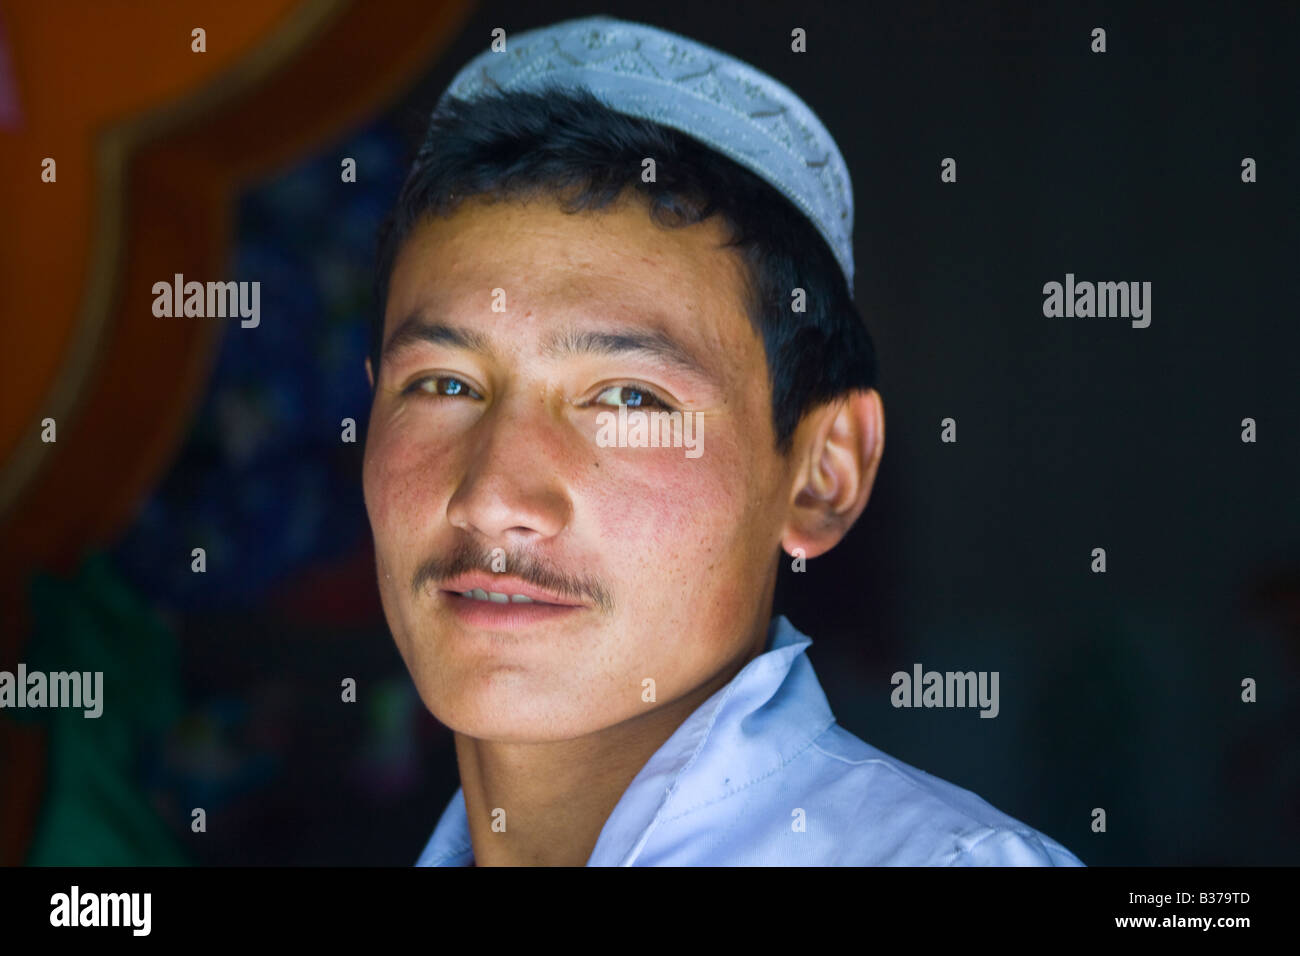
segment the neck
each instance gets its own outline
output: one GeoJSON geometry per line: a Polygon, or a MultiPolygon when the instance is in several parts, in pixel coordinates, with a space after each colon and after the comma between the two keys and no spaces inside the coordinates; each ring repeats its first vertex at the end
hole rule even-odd
{"type": "Polygon", "coordinates": [[[619,724],[574,739],[531,743],[498,742],[455,734],[455,746],[476,865],[584,866],[589,859],[606,820],[637,773],[691,713],[762,651],[766,635],[766,627],[717,675],[688,694],[619,724]],[[493,812],[504,809],[506,828],[493,830],[493,812]]]}

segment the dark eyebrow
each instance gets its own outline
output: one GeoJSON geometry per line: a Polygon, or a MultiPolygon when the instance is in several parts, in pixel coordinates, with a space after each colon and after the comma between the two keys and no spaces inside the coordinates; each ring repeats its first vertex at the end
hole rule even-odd
{"type": "Polygon", "coordinates": [[[487,338],[477,331],[436,321],[427,321],[420,312],[411,314],[399,324],[383,347],[381,360],[387,359],[400,350],[420,342],[443,345],[488,354],[492,351],[487,338]]]}
{"type": "Polygon", "coordinates": [[[571,328],[553,333],[542,345],[542,353],[548,357],[560,357],[583,353],[608,355],[641,354],[710,382],[715,380],[709,369],[688,349],[667,333],[659,330],[631,329],[603,330],[582,330],[571,328]]]}
{"type": "MultiPolygon", "coordinates": [[[[640,354],[681,370],[708,383],[716,383],[716,377],[691,351],[666,332],[636,328],[593,330],[566,328],[551,334],[542,344],[542,354],[548,358],[556,358],[585,353],[607,355],[640,354]]],[[[476,330],[425,319],[421,312],[414,312],[400,323],[383,347],[381,361],[386,360],[399,351],[416,343],[436,344],[491,355],[493,350],[487,337],[476,330]]]]}

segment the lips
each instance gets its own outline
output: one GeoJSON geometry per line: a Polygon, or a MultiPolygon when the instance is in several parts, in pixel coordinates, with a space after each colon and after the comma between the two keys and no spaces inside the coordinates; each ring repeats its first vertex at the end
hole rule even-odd
{"type": "Polygon", "coordinates": [[[474,571],[442,582],[438,595],[449,612],[472,632],[497,632],[518,631],[527,633],[536,628],[559,623],[587,610],[587,604],[530,583],[514,575],[474,571]]]}
{"type": "Polygon", "coordinates": [[[469,602],[503,605],[539,605],[568,608],[583,607],[582,603],[536,586],[511,575],[476,572],[459,576],[444,583],[441,590],[469,602]]]}
{"type": "Polygon", "coordinates": [[[493,591],[489,592],[479,588],[462,592],[461,597],[484,601],[489,601],[495,603],[537,603],[530,597],[520,594],[509,594],[493,591]]]}
{"type": "MultiPolygon", "coordinates": [[[[483,599],[472,596],[466,598],[462,592],[443,591],[441,594],[447,608],[460,623],[474,632],[497,632],[516,631],[528,633],[537,628],[567,620],[587,610],[583,605],[549,603],[536,600],[519,601],[483,599]]],[[[480,593],[490,593],[481,588],[480,593]]]]}

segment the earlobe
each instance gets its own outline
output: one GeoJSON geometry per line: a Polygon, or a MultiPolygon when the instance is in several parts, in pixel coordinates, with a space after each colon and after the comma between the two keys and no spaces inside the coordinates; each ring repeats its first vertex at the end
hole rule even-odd
{"type": "Polygon", "coordinates": [[[790,510],[781,546],[790,554],[799,549],[808,557],[815,557],[829,550],[843,538],[866,506],[883,452],[883,410],[879,394],[872,389],[856,391],[820,407],[806,418],[797,437],[797,452],[802,459],[791,494],[790,510]]]}

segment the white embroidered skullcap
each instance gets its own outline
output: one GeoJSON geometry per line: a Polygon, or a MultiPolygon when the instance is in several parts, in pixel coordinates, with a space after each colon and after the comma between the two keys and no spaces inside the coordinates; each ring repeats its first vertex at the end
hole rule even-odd
{"type": "Polygon", "coordinates": [[[852,293],[854,273],[852,242],[853,198],[849,172],[835,141],[810,108],[786,86],[740,60],[705,45],[658,28],[600,15],[567,21],[507,37],[505,51],[480,53],[458,72],[442,96],[468,100],[498,92],[586,89],[618,113],[647,119],[680,130],[756,173],[789,199],[808,217],[833,251],[852,293]]]}

